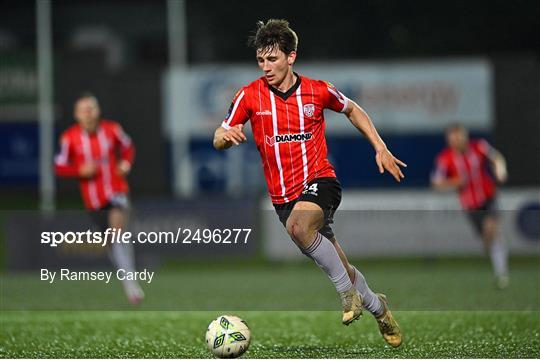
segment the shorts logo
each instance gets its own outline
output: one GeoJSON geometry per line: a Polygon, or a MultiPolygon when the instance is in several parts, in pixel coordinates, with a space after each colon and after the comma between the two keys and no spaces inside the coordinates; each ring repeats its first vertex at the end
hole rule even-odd
{"type": "Polygon", "coordinates": [[[314,114],[315,108],[314,104],[305,104],[303,107],[303,111],[305,116],[308,117],[312,117],[314,114]]]}
{"type": "Polygon", "coordinates": [[[277,135],[270,137],[271,136],[266,136],[266,143],[270,146],[275,146],[273,145],[277,143],[294,142],[301,142],[308,141],[312,139],[312,134],[313,133],[309,132],[307,133],[287,134],[277,135]]]}
{"type": "Polygon", "coordinates": [[[267,116],[271,116],[272,114],[273,113],[269,110],[263,110],[265,111],[260,111],[256,112],[256,115],[259,116],[263,116],[263,115],[267,116]]]}

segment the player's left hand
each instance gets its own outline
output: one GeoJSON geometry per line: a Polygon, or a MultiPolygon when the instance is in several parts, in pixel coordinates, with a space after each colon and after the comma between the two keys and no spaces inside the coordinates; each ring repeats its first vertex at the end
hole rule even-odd
{"type": "Polygon", "coordinates": [[[122,160],[118,163],[117,170],[117,171],[119,175],[124,176],[128,175],[131,169],[131,165],[128,161],[124,160],[122,160]]]}
{"type": "Polygon", "coordinates": [[[404,176],[401,170],[400,166],[403,167],[408,167],[405,163],[393,156],[389,150],[385,148],[385,150],[377,151],[376,156],[376,162],[378,166],[380,174],[384,173],[385,168],[394,178],[399,183],[404,176]]]}

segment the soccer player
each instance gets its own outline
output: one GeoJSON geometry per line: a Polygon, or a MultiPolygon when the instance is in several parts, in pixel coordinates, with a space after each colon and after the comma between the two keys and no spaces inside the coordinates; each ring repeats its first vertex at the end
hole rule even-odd
{"type": "Polygon", "coordinates": [[[343,308],[342,323],[348,325],[360,317],[363,307],[375,316],[381,333],[388,344],[395,347],[401,345],[401,332],[388,307],[386,297],[382,294],[375,294],[369,287],[364,277],[354,266],[350,265],[330,226],[333,221],[333,215],[341,200],[341,186],[327,157],[327,148],[324,134],[325,124],[323,110],[328,109],[345,114],[356,128],[368,138],[375,150],[375,159],[380,173],[387,171],[399,182],[404,176],[399,167],[406,165],[392,155],[378,134],[368,115],[356,104],[341,93],[330,83],[305,77],[294,72],[292,68],[297,55],[298,37],[285,20],[270,19],[266,23],[258,22],[256,31],[248,43],[256,52],[256,58],[263,76],[244,87],[235,95],[227,115],[221,126],[216,129],[213,142],[215,149],[224,150],[248,140],[242,130],[244,125],[250,119],[255,142],[262,161],[269,194],[280,219],[294,243],[326,273],[341,297],[343,308]]]}
{"type": "MultiPolygon", "coordinates": [[[[73,177],[79,180],[81,194],[86,209],[90,211],[92,218],[102,232],[108,228],[119,229],[123,228],[127,225],[129,206],[128,195],[128,185],[126,178],[130,171],[134,160],[135,148],[130,138],[117,122],[101,119],[99,103],[96,97],[88,93],[78,98],[75,103],[74,114],[77,123],[62,133],[60,141],[60,152],[55,158],[55,170],[58,176],[67,177],[73,177]]],[[[124,269],[128,271],[135,271],[134,255],[132,245],[114,243],[108,245],[109,258],[118,269],[124,269]]],[[[136,305],[144,299],[144,294],[136,280],[124,280],[122,283],[126,296],[131,303],[136,305]]]]}
{"type": "Polygon", "coordinates": [[[496,213],[496,184],[489,170],[491,168],[493,174],[499,183],[504,183],[507,179],[507,172],[505,160],[501,153],[488,144],[486,140],[469,140],[468,131],[460,124],[453,124],[446,129],[446,141],[448,146],[436,157],[436,165],[431,180],[433,186],[439,190],[458,190],[462,208],[466,211],[473,226],[482,239],[485,249],[491,259],[496,286],[501,289],[505,288],[509,285],[508,266],[508,253],[505,242],[498,234],[498,221],[496,213]]]}

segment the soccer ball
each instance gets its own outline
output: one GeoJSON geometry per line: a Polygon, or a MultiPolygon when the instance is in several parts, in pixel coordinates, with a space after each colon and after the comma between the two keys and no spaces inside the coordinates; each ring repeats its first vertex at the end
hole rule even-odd
{"type": "Polygon", "coordinates": [[[206,333],[206,341],[208,349],[216,356],[220,358],[235,358],[241,356],[249,347],[251,337],[251,333],[245,321],[236,316],[230,315],[221,315],[211,322],[208,327],[206,333]]]}

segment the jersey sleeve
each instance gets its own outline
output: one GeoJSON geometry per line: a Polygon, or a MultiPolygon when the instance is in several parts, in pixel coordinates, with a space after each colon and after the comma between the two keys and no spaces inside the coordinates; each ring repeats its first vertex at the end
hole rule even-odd
{"type": "Polygon", "coordinates": [[[233,99],[226,117],[222,122],[221,126],[227,130],[236,125],[240,124],[244,124],[248,121],[249,117],[249,112],[247,106],[246,93],[246,89],[244,88],[237,92],[237,93],[233,99]]]}
{"type": "Polygon", "coordinates": [[[482,155],[483,157],[488,158],[492,155],[494,150],[492,146],[485,140],[484,139],[480,139],[475,143],[475,147],[478,153],[482,155]]]}
{"type": "Polygon", "coordinates": [[[60,150],[55,157],[54,162],[55,167],[55,171],[58,176],[69,177],[77,177],[79,174],[79,170],[77,164],[74,163],[73,158],[73,152],[71,140],[67,134],[62,134],[60,141],[60,150]]]}
{"type": "Polygon", "coordinates": [[[131,165],[133,164],[135,155],[135,148],[131,138],[127,135],[119,123],[115,123],[113,127],[113,132],[115,143],[119,146],[120,150],[120,159],[127,161],[131,165]]]}
{"type": "Polygon", "coordinates": [[[442,154],[440,154],[436,159],[434,168],[431,174],[431,181],[434,182],[446,179],[450,177],[449,165],[447,157],[442,154]]]}
{"type": "Polygon", "coordinates": [[[323,107],[330,109],[336,112],[345,112],[348,105],[349,99],[338,90],[335,86],[328,82],[322,80],[322,89],[323,107]]]}

